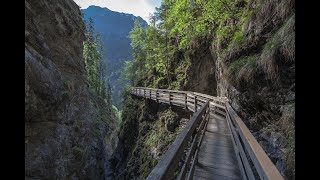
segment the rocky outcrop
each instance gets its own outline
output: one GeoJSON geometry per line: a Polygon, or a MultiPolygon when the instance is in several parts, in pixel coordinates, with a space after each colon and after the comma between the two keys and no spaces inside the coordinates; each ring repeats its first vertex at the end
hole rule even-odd
{"type": "Polygon", "coordinates": [[[188,90],[192,91],[199,92],[210,95],[217,96],[216,68],[215,59],[217,58],[215,53],[210,47],[210,43],[211,39],[204,38],[202,39],[193,41],[191,48],[185,54],[188,60],[190,59],[191,64],[188,70],[187,83],[183,88],[184,90],[188,90]]]}
{"type": "Polygon", "coordinates": [[[42,0],[25,0],[25,7],[25,179],[103,179],[105,160],[113,150],[109,142],[113,127],[113,118],[109,106],[103,100],[89,92],[84,60],[82,56],[84,36],[84,28],[79,8],[72,0],[58,0],[54,2],[42,0]]]}

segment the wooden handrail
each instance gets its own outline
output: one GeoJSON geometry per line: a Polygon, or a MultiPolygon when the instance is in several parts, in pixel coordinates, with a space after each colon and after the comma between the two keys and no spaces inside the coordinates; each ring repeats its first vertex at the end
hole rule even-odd
{"type": "Polygon", "coordinates": [[[155,168],[148,177],[148,179],[161,179],[171,177],[172,174],[177,165],[178,160],[182,153],[185,146],[185,142],[195,129],[194,127],[199,121],[203,120],[202,115],[206,110],[207,107],[216,113],[220,114],[226,118],[231,134],[233,144],[243,179],[255,179],[258,175],[260,179],[277,180],[284,180],[284,179],[279,172],[255,138],[228,102],[227,97],[216,97],[195,92],[170,90],[139,87],[133,87],[131,93],[138,96],[152,99],[158,102],[163,102],[182,107],[193,112],[194,113],[186,128],[179,134],[175,142],[171,145],[169,149],[155,168]],[[145,90],[149,90],[150,96],[145,95],[145,90]]]}
{"type": "MultiPolygon", "coordinates": [[[[135,95],[141,96],[142,94],[142,97],[149,98],[144,95],[145,90],[149,90],[151,94],[157,94],[164,96],[169,100],[168,95],[169,95],[169,91],[172,96],[173,96],[171,100],[178,100],[176,99],[180,94],[182,99],[185,96],[187,96],[187,101],[181,102],[181,104],[177,104],[177,103],[174,105],[182,106],[182,105],[193,112],[197,111],[196,110],[194,104],[195,98],[198,101],[206,102],[208,99],[210,102],[210,104],[219,105],[224,107],[225,106],[226,98],[224,97],[216,97],[200,93],[187,91],[179,91],[175,90],[159,89],[152,88],[138,87],[132,87],[132,89],[131,93],[135,95]],[[189,107],[187,103],[187,102],[192,103],[194,107],[189,107]]],[[[163,97],[153,97],[155,98],[150,98],[158,101],[158,99],[166,103],[170,102],[164,99],[160,99],[163,97]]],[[[199,108],[198,106],[197,109],[199,108]]]]}
{"type": "MultiPolygon", "coordinates": [[[[226,103],[226,106],[228,114],[230,118],[227,118],[231,127],[232,128],[236,130],[235,133],[233,130],[233,132],[237,138],[243,142],[243,146],[240,141],[239,143],[238,141],[237,148],[241,151],[246,151],[249,156],[249,157],[244,154],[246,153],[240,153],[237,155],[241,156],[241,160],[246,158],[251,159],[252,163],[258,174],[260,178],[260,179],[277,180],[284,180],[284,179],[279,172],[267,155],[260,145],[246,126],[241,119],[236,113],[233,109],[229,103],[226,103]]],[[[244,167],[244,169],[247,173],[245,174],[251,174],[249,167],[244,167]]],[[[249,175],[248,179],[255,179],[254,177],[250,178],[250,176],[249,175]]]]}
{"type": "MultiPolygon", "coordinates": [[[[178,164],[191,137],[196,128],[204,118],[203,116],[205,113],[209,105],[209,101],[207,101],[205,105],[201,107],[201,109],[195,113],[193,115],[191,119],[181,133],[177,136],[175,140],[166,152],[161,158],[157,165],[156,165],[146,179],[150,180],[171,179],[174,177],[174,173],[178,166],[178,164]]],[[[191,155],[190,153],[189,158],[191,155]]]]}

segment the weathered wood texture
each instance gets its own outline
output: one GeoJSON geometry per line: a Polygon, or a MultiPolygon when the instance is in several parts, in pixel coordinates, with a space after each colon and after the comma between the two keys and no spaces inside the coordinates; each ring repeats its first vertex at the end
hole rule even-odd
{"type": "Polygon", "coordinates": [[[218,119],[217,116],[210,116],[210,117],[203,140],[199,149],[198,161],[197,162],[195,168],[193,179],[201,178],[210,179],[242,179],[241,175],[234,150],[230,133],[227,123],[225,120],[218,119]]]}
{"type": "Polygon", "coordinates": [[[249,158],[253,165],[249,165],[249,163],[244,162],[244,170],[250,170],[245,172],[252,176],[247,179],[255,179],[250,172],[252,168],[257,172],[260,179],[277,180],[284,180],[284,179],[279,172],[257,141],[243,122],[230,105],[229,103],[226,103],[227,113],[228,115],[227,119],[235,138],[236,146],[239,152],[240,158],[245,161],[249,158]]]}
{"type": "Polygon", "coordinates": [[[230,105],[227,98],[223,97],[216,97],[195,92],[148,88],[142,87],[133,87],[131,93],[134,95],[173,105],[179,106],[195,113],[194,114],[184,130],[178,135],[176,139],[146,179],[243,179],[280,180],[284,179],[246,126],[230,105]],[[178,172],[178,176],[174,176],[176,170],[188,143],[192,145],[187,151],[185,160],[180,172],[178,172]]]}

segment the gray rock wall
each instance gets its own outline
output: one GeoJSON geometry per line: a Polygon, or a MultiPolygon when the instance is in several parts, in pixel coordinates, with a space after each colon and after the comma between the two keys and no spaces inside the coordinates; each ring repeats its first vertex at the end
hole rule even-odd
{"type": "Polygon", "coordinates": [[[105,159],[109,156],[111,146],[109,142],[113,121],[110,109],[103,100],[89,92],[84,60],[82,56],[84,36],[81,16],[79,7],[71,0],[58,0],[54,1],[38,0],[25,0],[25,7],[25,179],[103,179],[105,159]]]}

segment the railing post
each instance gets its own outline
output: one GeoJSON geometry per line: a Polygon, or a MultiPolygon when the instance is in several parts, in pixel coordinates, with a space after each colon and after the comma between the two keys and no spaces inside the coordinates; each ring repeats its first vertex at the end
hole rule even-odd
{"type": "Polygon", "coordinates": [[[187,101],[187,93],[185,93],[185,106],[186,110],[188,110],[187,101]]]}
{"type": "Polygon", "coordinates": [[[149,98],[152,99],[151,96],[151,89],[149,89],[149,98]]]}
{"type": "Polygon", "coordinates": [[[146,97],[145,93],[145,89],[143,89],[143,96],[146,97]]]}
{"type": "Polygon", "coordinates": [[[156,99],[157,103],[159,103],[158,96],[158,88],[156,91],[156,99]]]}
{"type": "Polygon", "coordinates": [[[171,105],[171,92],[169,90],[169,105],[171,105]]]}
{"type": "Polygon", "coordinates": [[[208,110],[208,121],[210,118],[210,109],[211,111],[210,106],[210,101],[209,99],[208,110]]]}
{"type": "Polygon", "coordinates": [[[197,110],[197,96],[195,94],[194,99],[195,113],[197,110]]]}

